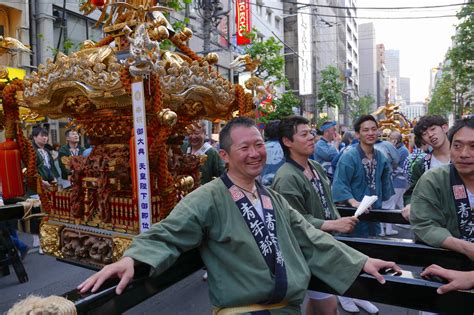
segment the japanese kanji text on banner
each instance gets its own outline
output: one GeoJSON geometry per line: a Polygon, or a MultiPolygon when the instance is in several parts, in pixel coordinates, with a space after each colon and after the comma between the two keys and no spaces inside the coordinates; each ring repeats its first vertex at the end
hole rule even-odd
{"type": "Polygon", "coordinates": [[[138,204],[139,214],[140,232],[143,232],[149,229],[151,225],[151,216],[150,211],[151,207],[150,198],[150,179],[148,157],[148,149],[146,123],[145,103],[144,96],[143,81],[141,81],[132,83],[132,94],[135,141],[136,164],[138,185],[138,204]]]}

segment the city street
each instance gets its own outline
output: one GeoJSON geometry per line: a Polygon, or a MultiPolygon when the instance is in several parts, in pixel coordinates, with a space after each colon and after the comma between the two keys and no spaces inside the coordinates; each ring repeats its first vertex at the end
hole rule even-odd
{"type": "MultiPolygon", "coordinates": [[[[93,273],[89,270],[57,261],[52,257],[38,254],[36,250],[32,250],[24,260],[24,265],[29,277],[29,282],[20,285],[12,268],[10,276],[0,277],[0,313],[4,313],[16,302],[32,294],[45,296],[50,295],[60,295],[71,290],[83,280],[93,273]]],[[[199,271],[152,298],[125,313],[127,314],[210,314],[212,308],[208,296],[207,283],[201,280],[203,272],[199,271]]],[[[416,315],[417,311],[384,305],[376,304],[380,308],[380,314],[393,315],[397,314],[416,315]]],[[[21,237],[28,245],[32,243],[31,236],[22,233],[21,237]]],[[[402,237],[409,237],[410,231],[398,228],[402,237]]],[[[349,314],[339,308],[341,315],[349,314]]],[[[362,311],[358,314],[368,314],[362,311]]]]}

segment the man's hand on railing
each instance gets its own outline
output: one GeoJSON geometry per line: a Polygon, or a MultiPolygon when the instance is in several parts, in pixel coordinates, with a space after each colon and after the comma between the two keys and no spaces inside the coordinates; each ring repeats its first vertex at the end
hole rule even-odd
{"type": "Polygon", "coordinates": [[[120,295],[126,287],[134,275],[134,260],[129,257],[124,257],[115,263],[106,266],[101,270],[87,279],[76,288],[82,293],[88,292],[90,289],[93,293],[97,291],[106,280],[113,277],[117,277],[121,279],[116,289],[116,293],[120,295]]]}
{"type": "Polygon", "coordinates": [[[365,264],[363,268],[363,271],[375,277],[377,281],[384,285],[385,281],[385,280],[380,271],[381,270],[386,271],[384,270],[391,269],[397,273],[401,273],[401,268],[393,262],[386,261],[378,259],[371,258],[369,257],[365,264]]]}
{"type": "Polygon", "coordinates": [[[405,206],[402,210],[402,215],[409,223],[410,219],[410,215],[411,205],[409,204],[405,206]]]}
{"type": "Polygon", "coordinates": [[[437,289],[437,293],[442,294],[455,290],[466,290],[474,288],[474,271],[467,272],[445,269],[437,265],[431,265],[422,272],[421,276],[429,279],[430,281],[434,277],[439,277],[443,280],[446,280],[448,283],[442,286],[437,289]]]}
{"type": "Polygon", "coordinates": [[[356,225],[359,221],[356,217],[352,216],[350,217],[344,217],[334,220],[326,220],[321,227],[322,230],[326,232],[350,233],[353,231],[356,225]]]}

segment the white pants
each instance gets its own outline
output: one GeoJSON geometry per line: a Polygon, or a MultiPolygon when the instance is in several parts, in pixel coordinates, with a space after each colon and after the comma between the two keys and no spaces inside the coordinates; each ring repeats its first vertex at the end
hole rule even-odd
{"type": "Polygon", "coordinates": [[[390,210],[399,209],[403,209],[404,207],[404,203],[403,196],[406,190],[407,189],[401,188],[395,188],[395,194],[391,196],[389,200],[385,201],[382,202],[382,209],[390,210]]]}
{"type": "Polygon", "coordinates": [[[332,297],[333,295],[321,292],[309,290],[307,292],[309,298],[313,300],[323,300],[332,297]]]}

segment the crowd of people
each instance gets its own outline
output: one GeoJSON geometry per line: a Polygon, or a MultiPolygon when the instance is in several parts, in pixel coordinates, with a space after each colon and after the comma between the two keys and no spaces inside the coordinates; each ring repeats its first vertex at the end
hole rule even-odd
{"type": "MultiPolygon", "coordinates": [[[[206,162],[201,166],[201,186],[181,200],[167,218],[135,238],[121,260],[106,267],[79,285],[80,292],[96,291],[107,278],[114,276],[122,278],[116,290],[119,295],[132,277],[136,264],[147,264],[153,274],[163,273],[185,251],[198,247],[206,267],[211,301],[218,311],[231,308],[235,311],[256,312],[269,309],[274,313],[298,313],[312,274],[342,295],[362,271],[372,274],[379,282],[385,283],[379,270],[389,268],[401,270],[395,263],[371,258],[335,240],[335,234],[358,237],[390,236],[399,233],[392,225],[360,221],[355,217],[340,217],[337,204],[358,207],[365,196],[378,196],[372,207],[378,209],[402,209],[403,216],[409,221],[417,239],[432,246],[457,251],[474,261],[474,117],[458,120],[450,130],[447,121],[439,116],[423,116],[413,130],[415,146],[409,150],[402,134],[396,130],[381,135],[377,120],[372,115],[363,115],[354,122],[353,130],[338,135],[336,122],[328,121],[315,132],[306,118],[295,116],[268,123],[264,132],[266,140],[250,118],[236,118],[228,122],[219,134],[219,144],[215,147],[206,140],[206,124],[200,123],[189,136],[183,148],[184,153],[207,156],[206,162]]],[[[61,157],[85,154],[76,131],[68,130],[66,134],[67,144],[59,148],[57,161],[47,146],[47,130],[33,129],[32,139],[37,153],[37,165],[45,190],[61,179],[61,186],[67,190],[69,171],[63,164],[61,157]]],[[[434,265],[425,269],[421,276],[439,275],[449,282],[438,289],[440,294],[453,290],[471,288],[474,283],[474,272],[450,271],[434,265]]],[[[337,314],[337,297],[325,293],[309,291],[306,314],[337,314]]],[[[359,312],[359,307],[370,313],[378,313],[377,307],[368,301],[339,297],[340,304],[347,312],[359,312]]]]}
{"type": "MultiPolygon", "coordinates": [[[[365,195],[376,195],[378,199],[373,207],[381,209],[403,209],[403,214],[411,223],[417,239],[431,245],[457,251],[474,260],[474,216],[470,208],[474,201],[474,117],[457,121],[447,136],[448,124],[441,116],[426,116],[419,121],[414,131],[418,147],[410,153],[398,131],[393,131],[381,140],[378,123],[374,117],[367,115],[356,120],[353,132],[348,131],[341,137],[336,134],[336,123],[329,122],[322,126],[318,142],[308,120],[302,117],[292,117],[269,123],[266,132],[267,142],[251,119],[234,118],[221,130],[219,140],[219,155],[226,165],[226,171],[209,177],[217,177],[182,199],[168,217],[136,238],[121,260],[104,268],[77,286],[81,292],[96,291],[107,278],[117,276],[121,279],[116,291],[119,295],[133,276],[135,264],[149,265],[153,274],[162,273],[185,251],[198,247],[208,270],[210,297],[216,313],[230,308],[234,313],[245,312],[297,313],[304,298],[310,274],[315,276],[342,294],[362,270],[373,275],[383,284],[384,280],[378,270],[384,268],[400,269],[395,263],[370,258],[334,240],[333,234],[360,236],[394,235],[394,227],[360,221],[354,217],[341,218],[336,207],[338,203],[357,207],[365,195]]],[[[439,275],[449,282],[438,289],[439,294],[473,286],[473,272],[450,271],[434,265],[423,271],[422,276],[439,275]]],[[[336,296],[310,291],[306,314],[337,314],[336,296]]],[[[379,311],[371,302],[354,299],[339,299],[343,308],[356,313],[360,307],[372,314],[379,311]]],[[[200,151],[199,144],[189,153],[200,151]]]]}
{"type": "MultiPolygon", "coordinates": [[[[62,189],[68,189],[71,184],[69,180],[71,175],[70,170],[65,165],[67,162],[63,157],[75,156],[84,154],[86,149],[80,145],[80,135],[76,130],[68,129],[65,133],[66,142],[64,145],[56,144],[53,145],[49,144],[49,131],[44,127],[39,125],[32,128],[30,138],[36,154],[36,166],[38,173],[41,178],[42,189],[48,190],[57,188],[62,189]]],[[[24,259],[30,250],[30,246],[20,240],[17,233],[15,224],[9,221],[7,224],[13,242],[19,252],[21,258],[24,259]]],[[[29,229],[33,236],[33,242],[32,247],[37,248],[39,254],[43,254],[40,244],[39,233],[39,218],[29,220],[29,229]]],[[[26,194],[29,198],[39,199],[38,193],[28,186],[26,194]]]]}

